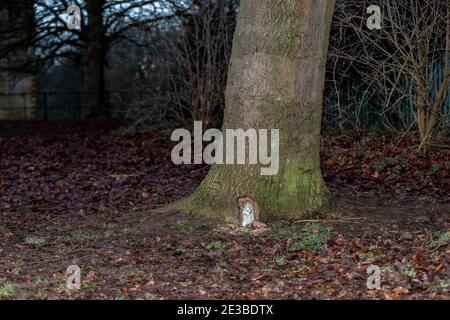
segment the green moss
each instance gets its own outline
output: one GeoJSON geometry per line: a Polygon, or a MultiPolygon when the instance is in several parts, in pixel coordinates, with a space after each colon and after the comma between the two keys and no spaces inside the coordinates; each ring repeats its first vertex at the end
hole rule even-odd
{"type": "Polygon", "coordinates": [[[218,213],[209,203],[203,195],[201,191],[199,190],[189,197],[178,202],[176,204],[175,208],[182,212],[190,214],[194,214],[204,218],[211,218],[218,217],[218,213]]]}
{"type": "MultiPolygon", "coordinates": [[[[299,170],[299,163],[295,163],[288,167],[287,171],[281,172],[277,176],[265,177],[258,177],[254,188],[256,192],[243,194],[242,196],[249,196],[259,203],[261,210],[261,221],[274,220],[278,219],[289,220],[295,220],[308,218],[324,212],[331,208],[334,202],[332,197],[325,185],[320,173],[320,169],[299,170]]],[[[208,184],[205,184],[189,197],[171,206],[172,209],[191,214],[195,214],[204,218],[213,218],[229,220],[237,223],[238,215],[237,197],[232,201],[228,200],[230,195],[225,191],[221,194],[216,194],[208,189],[208,184]]]]}
{"type": "Polygon", "coordinates": [[[331,195],[325,185],[321,176],[320,168],[310,168],[304,165],[302,161],[298,160],[287,165],[284,171],[273,177],[268,177],[266,182],[261,184],[258,189],[256,198],[259,202],[262,209],[262,215],[265,219],[269,218],[272,219],[276,218],[292,220],[308,218],[328,210],[333,206],[333,200],[331,195]]]}

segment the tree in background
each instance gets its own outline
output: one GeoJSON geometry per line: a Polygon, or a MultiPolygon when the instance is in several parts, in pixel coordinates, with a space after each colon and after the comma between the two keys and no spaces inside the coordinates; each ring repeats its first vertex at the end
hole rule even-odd
{"type": "MultiPolygon", "coordinates": [[[[184,7],[188,9],[171,20],[162,21],[153,30],[133,30],[132,39],[140,38],[138,42],[145,45],[136,45],[126,46],[121,43],[114,47],[111,62],[127,60],[129,64],[125,68],[115,66],[114,73],[120,72],[122,78],[126,75],[131,87],[123,95],[126,101],[126,108],[125,118],[131,121],[134,128],[144,127],[150,123],[159,122],[163,119],[170,120],[185,127],[192,127],[193,120],[202,121],[206,127],[220,126],[225,103],[224,98],[228,66],[230,61],[232,41],[236,23],[239,0],[215,0],[195,1],[189,0],[184,2],[184,7]]],[[[113,88],[119,88],[117,82],[112,79],[114,83],[113,88]]]]}
{"type": "Polygon", "coordinates": [[[167,68],[166,73],[169,78],[168,104],[175,113],[178,119],[182,120],[186,125],[193,120],[203,122],[206,127],[210,126],[215,117],[222,113],[224,104],[224,94],[227,76],[227,71],[230,60],[233,34],[236,24],[238,1],[234,0],[207,0],[203,1],[193,1],[190,6],[190,10],[179,19],[179,23],[174,26],[175,30],[172,37],[167,37],[165,43],[165,49],[163,53],[167,68]]]}
{"type": "Polygon", "coordinates": [[[28,71],[32,70],[33,54],[33,49],[30,45],[31,40],[36,37],[35,30],[35,24],[33,20],[34,16],[33,9],[33,0],[25,0],[18,2],[7,1],[3,1],[0,5],[0,70],[23,71],[28,71]]]}
{"type": "MultiPolygon", "coordinates": [[[[84,89],[86,93],[86,102],[91,116],[105,115],[105,83],[104,70],[107,60],[108,51],[115,43],[126,38],[134,28],[147,29],[157,22],[177,16],[180,12],[186,9],[184,4],[168,0],[163,1],[153,0],[78,0],[74,1],[58,0],[34,0],[34,18],[35,32],[25,39],[17,35],[28,21],[9,25],[7,30],[3,30],[0,39],[0,57],[11,56],[23,48],[33,47],[35,51],[34,59],[31,63],[42,68],[57,61],[69,60],[73,61],[83,69],[84,89]],[[67,8],[74,4],[81,8],[81,15],[80,28],[68,28],[67,21],[67,8]]],[[[15,0],[2,1],[2,5],[14,5],[15,0]]]]}

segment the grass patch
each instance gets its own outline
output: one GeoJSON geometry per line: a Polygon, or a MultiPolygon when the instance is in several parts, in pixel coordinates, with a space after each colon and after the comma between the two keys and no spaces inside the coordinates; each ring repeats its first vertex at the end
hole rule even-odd
{"type": "Polygon", "coordinates": [[[80,230],[78,230],[73,232],[72,232],[70,236],[70,239],[76,242],[84,243],[94,239],[94,237],[80,230]]]}
{"type": "Polygon", "coordinates": [[[280,266],[285,264],[285,257],[283,256],[277,256],[278,257],[275,257],[274,261],[277,265],[281,265],[280,266]]]}
{"type": "Polygon", "coordinates": [[[0,286],[0,298],[10,298],[16,295],[17,293],[16,289],[15,288],[12,284],[8,283],[6,283],[0,286]]]}
{"type": "Polygon", "coordinates": [[[186,229],[189,225],[188,221],[184,219],[179,219],[181,220],[177,220],[174,224],[174,228],[177,230],[182,230],[186,229]]]}
{"type": "Polygon", "coordinates": [[[395,269],[391,266],[385,266],[381,267],[381,272],[384,274],[394,273],[395,271],[395,269]]]}
{"type": "Polygon", "coordinates": [[[439,292],[450,287],[450,279],[446,279],[448,280],[443,280],[436,283],[433,283],[426,286],[427,290],[431,292],[439,292]]]}
{"type": "Polygon", "coordinates": [[[437,233],[435,236],[431,235],[431,245],[434,247],[438,248],[446,245],[450,243],[450,231],[445,231],[447,232],[437,233]]]}
{"type": "Polygon", "coordinates": [[[290,251],[304,250],[317,251],[321,249],[326,242],[330,240],[333,229],[329,226],[324,226],[316,224],[308,224],[301,229],[298,235],[297,240],[292,243],[289,248],[290,251]]]}
{"type": "Polygon", "coordinates": [[[131,234],[132,232],[133,234],[133,228],[129,227],[126,227],[121,230],[122,234],[127,235],[131,234]]]}
{"type": "Polygon", "coordinates": [[[405,262],[400,271],[401,274],[406,276],[411,277],[411,278],[416,276],[416,271],[412,263],[413,262],[408,261],[406,262],[405,262]]]}
{"type": "Polygon", "coordinates": [[[39,246],[45,243],[45,239],[33,236],[27,236],[25,239],[25,243],[29,245],[32,245],[39,246]]]}
{"type": "Polygon", "coordinates": [[[207,249],[224,249],[226,247],[226,243],[225,243],[221,241],[214,241],[210,243],[203,246],[207,249]]]}
{"type": "Polygon", "coordinates": [[[372,252],[365,253],[363,252],[357,252],[356,254],[358,258],[362,261],[363,261],[367,263],[372,263],[378,259],[380,258],[372,252]]]}

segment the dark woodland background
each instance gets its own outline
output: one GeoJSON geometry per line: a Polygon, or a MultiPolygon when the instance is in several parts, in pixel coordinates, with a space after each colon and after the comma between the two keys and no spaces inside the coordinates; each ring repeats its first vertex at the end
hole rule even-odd
{"type": "MultiPolygon", "coordinates": [[[[83,10],[81,30],[68,30],[64,14],[69,4],[64,1],[3,1],[3,42],[0,66],[3,70],[31,75],[36,84],[29,85],[17,74],[6,75],[1,87],[3,118],[34,119],[81,119],[99,114],[139,124],[166,121],[188,125],[194,118],[219,126],[224,106],[224,90],[239,2],[235,0],[182,1],[97,1],[83,10]],[[36,100],[34,107],[29,95],[36,100]]],[[[450,96],[439,97],[439,91],[445,77],[445,55],[448,2],[439,0],[411,4],[410,1],[384,1],[380,3],[383,14],[383,30],[369,30],[366,26],[368,1],[338,1],[332,27],[324,106],[324,126],[342,129],[349,128],[360,130],[375,129],[408,131],[416,129],[419,122],[418,108],[425,108],[429,113],[437,99],[439,105],[438,134],[447,135],[450,113],[450,96]],[[401,33],[412,35],[410,39],[401,33]]],[[[84,3],[78,0],[79,7],[84,8],[84,3]]]]}
{"type": "Polygon", "coordinates": [[[448,0],[337,0],[331,32],[324,97],[321,150],[322,173],[328,187],[340,201],[339,210],[316,220],[293,223],[282,221],[270,222],[266,233],[240,233],[193,216],[178,214],[152,214],[148,212],[191,194],[207,174],[209,166],[174,166],[170,159],[170,132],[177,127],[191,128],[194,120],[201,120],[206,126],[220,128],[225,105],[224,93],[239,5],[238,0],[1,0],[0,5],[0,299],[408,299],[449,299],[450,183],[450,106],[449,81],[450,9],[448,0]],[[75,291],[66,289],[66,267],[75,264],[82,268],[83,289],[75,291]],[[384,275],[381,290],[366,290],[367,266],[379,265],[384,275]],[[383,14],[381,30],[367,29],[367,6],[379,5],[383,14]],[[67,28],[67,7],[76,3],[81,9],[80,30],[67,28]]]}

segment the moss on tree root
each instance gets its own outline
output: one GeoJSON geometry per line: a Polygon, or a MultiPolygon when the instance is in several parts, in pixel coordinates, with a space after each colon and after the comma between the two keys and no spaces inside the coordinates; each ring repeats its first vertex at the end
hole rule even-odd
{"type": "Polygon", "coordinates": [[[258,203],[261,209],[261,219],[265,221],[282,219],[283,220],[297,220],[314,217],[334,209],[336,204],[334,198],[325,185],[321,175],[320,168],[306,169],[297,161],[286,166],[284,170],[273,176],[265,176],[245,175],[241,167],[236,167],[234,172],[233,166],[226,168],[213,168],[207,178],[197,190],[192,195],[176,204],[178,210],[183,212],[197,214],[206,218],[219,218],[234,222],[238,221],[238,199],[245,196],[250,197],[258,203]],[[242,180],[248,181],[244,184],[238,182],[242,180]],[[216,188],[219,183],[220,188],[216,188]]]}

